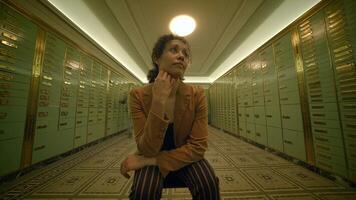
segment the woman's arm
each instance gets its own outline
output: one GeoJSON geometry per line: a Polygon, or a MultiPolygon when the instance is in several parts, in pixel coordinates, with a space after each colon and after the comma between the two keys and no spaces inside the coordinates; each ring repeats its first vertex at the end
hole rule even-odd
{"type": "Polygon", "coordinates": [[[146,118],[143,108],[143,103],[139,97],[135,89],[130,92],[130,106],[131,116],[132,120],[135,139],[139,152],[148,157],[155,156],[159,151],[162,145],[164,137],[165,132],[168,126],[169,121],[163,117],[159,114],[159,108],[162,108],[163,106],[159,106],[159,103],[152,102],[151,108],[146,118]]]}
{"type": "Polygon", "coordinates": [[[157,155],[161,148],[164,138],[165,132],[167,128],[169,121],[168,117],[165,114],[165,110],[164,110],[166,102],[176,82],[169,74],[163,71],[160,71],[152,87],[152,98],[151,107],[146,119],[146,117],[143,108],[144,101],[139,96],[135,89],[130,92],[130,108],[134,131],[135,138],[139,152],[147,157],[151,157],[157,155]]]}

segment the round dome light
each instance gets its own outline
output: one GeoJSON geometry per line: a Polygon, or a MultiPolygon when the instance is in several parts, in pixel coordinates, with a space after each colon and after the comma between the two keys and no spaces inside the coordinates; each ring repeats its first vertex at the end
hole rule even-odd
{"type": "Polygon", "coordinates": [[[192,33],[195,29],[196,25],[195,21],[192,17],[185,15],[181,15],[174,17],[171,21],[169,27],[172,33],[173,33],[180,36],[186,36],[192,33]]]}

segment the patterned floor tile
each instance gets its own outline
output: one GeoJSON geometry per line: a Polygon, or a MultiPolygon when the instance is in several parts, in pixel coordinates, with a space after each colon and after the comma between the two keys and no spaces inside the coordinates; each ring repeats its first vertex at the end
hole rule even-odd
{"type": "Polygon", "coordinates": [[[92,170],[72,170],[68,172],[63,176],[57,178],[57,179],[53,180],[47,185],[35,193],[35,195],[48,194],[72,194],[79,190],[79,189],[87,184],[89,180],[93,179],[97,174],[98,176],[98,171],[92,170]]]}
{"type": "Polygon", "coordinates": [[[115,158],[111,157],[109,157],[95,156],[81,163],[77,166],[76,165],[76,169],[104,169],[108,167],[113,161],[114,163],[115,158]]]}
{"type": "Polygon", "coordinates": [[[241,149],[234,147],[236,146],[228,145],[224,146],[226,145],[222,146],[217,146],[217,150],[222,153],[225,154],[237,153],[241,152],[241,149]]]}
{"type": "Polygon", "coordinates": [[[105,171],[93,180],[92,179],[91,183],[80,192],[79,195],[96,194],[103,194],[118,195],[122,194],[122,190],[125,185],[128,184],[128,179],[127,179],[120,174],[117,170],[109,170],[105,171]]]}
{"type": "Polygon", "coordinates": [[[240,168],[243,167],[252,167],[261,166],[261,164],[256,161],[255,160],[250,157],[252,156],[237,154],[228,154],[227,157],[230,158],[235,165],[240,168]]]}
{"type": "Polygon", "coordinates": [[[300,193],[296,194],[280,194],[270,195],[270,197],[274,200],[319,200],[319,198],[312,194],[300,193]]]}
{"type": "Polygon", "coordinates": [[[190,195],[190,192],[188,188],[172,188],[171,191],[172,189],[172,194],[175,195],[183,195],[181,194],[186,195],[190,195]]]}
{"type": "Polygon", "coordinates": [[[234,166],[228,162],[225,158],[219,155],[209,155],[211,156],[207,156],[206,159],[214,169],[220,169],[231,168],[234,166]]]}
{"type": "Polygon", "coordinates": [[[265,165],[266,166],[273,166],[288,165],[292,165],[294,164],[284,159],[272,154],[265,152],[261,154],[244,154],[250,156],[251,158],[255,160],[261,164],[265,165]]]}
{"type": "Polygon", "coordinates": [[[241,173],[235,170],[216,170],[216,174],[219,178],[220,186],[220,190],[222,194],[225,193],[246,193],[257,192],[259,191],[254,185],[241,175],[241,173]]]}
{"type": "Polygon", "coordinates": [[[259,195],[253,196],[247,195],[249,196],[240,196],[242,195],[238,196],[224,197],[223,196],[222,200],[268,200],[268,197],[264,195],[259,195]]]}
{"type": "Polygon", "coordinates": [[[284,178],[269,168],[258,168],[254,169],[241,169],[241,171],[245,174],[266,192],[275,191],[286,191],[302,190],[300,187],[288,180],[284,178]]]}
{"type": "Polygon", "coordinates": [[[279,172],[285,176],[286,176],[291,179],[290,180],[298,182],[300,184],[305,188],[310,190],[315,189],[340,189],[344,188],[338,185],[334,182],[330,180],[316,174],[307,169],[297,166],[286,166],[288,167],[283,167],[273,168],[274,170],[279,172]]]}
{"type": "Polygon", "coordinates": [[[317,195],[323,200],[355,200],[356,198],[356,191],[352,192],[332,192],[318,193],[317,195]]]}

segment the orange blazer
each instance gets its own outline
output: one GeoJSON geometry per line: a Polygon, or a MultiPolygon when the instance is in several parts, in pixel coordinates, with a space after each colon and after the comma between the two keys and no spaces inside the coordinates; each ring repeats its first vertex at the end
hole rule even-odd
{"type": "Polygon", "coordinates": [[[208,126],[208,113],[207,104],[204,92],[202,88],[181,83],[177,91],[174,112],[174,138],[176,149],[165,151],[160,151],[164,141],[165,134],[169,121],[150,111],[152,99],[152,83],[146,86],[135,88],[130,91],[130,110],[133,123],[134,134],[137,146],[138,153],[147,157],[156,157],[158,166],[164,178],[170,171],[175,171],[185,166],[202,159],[207,148],[208,126]]]}

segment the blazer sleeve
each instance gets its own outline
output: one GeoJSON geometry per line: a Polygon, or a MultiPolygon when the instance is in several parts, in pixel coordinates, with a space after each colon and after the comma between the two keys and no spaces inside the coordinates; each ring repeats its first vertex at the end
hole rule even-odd
{"type": "Polygon", "coordinates": [[[162,144],[164,140],[164,136],[169,123],[168,119],[163,119],[153,112],[149,111],[148,115],[146,116],[143,107],[143,102],[140,97],[136,87],[136,89],[131,90],[130,95],[130,109],[134,132],[135,139],[139,153],[147,157],[152,157],[157,155],[161,148],[162,144]]]}
{"type": "Polygon", "coordinates": [[[195,108],[195,116],[192,127],[191,132],[188,136],[186,143],[178,148],[168,151],[160,151],[156,157],[159,168],[163,176],[165,176],[171,171],[175,171],[183,167],[199,160],[203,159],[206,150],[208,146],[207,142],[208,136],[208,113],[207,104],[203,88],[200,88],[195,98],[196,103],[195,108]]]}

